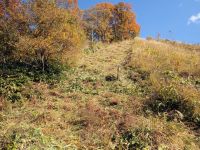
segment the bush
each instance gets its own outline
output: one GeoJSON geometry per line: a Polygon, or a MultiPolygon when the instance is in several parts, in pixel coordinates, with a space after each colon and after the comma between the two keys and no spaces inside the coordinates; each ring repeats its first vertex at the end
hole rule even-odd
{"type": "Polygon", "coordinates": [[[167,86],[165,87],[166,86],[162,87],[159,91],[154,93],[154,94],[151,98],[152,103],[150,105],[153,111],[157,112],[161,112],[170,111],[176,109],[174,110],[178,109],[178,108],[180,104],[180,99],[181,99],[177,92],[177,90],[172,86],[167,86]]]}
{"type": "Polygon", "coordinates": [[[147,102],[147,106],[146,110],[150,108],[154,113],[167,113],[168,117],[168,119],[172,119],[185,120],[193,122],[197,125],[199,126],[200,124],[199,118],[200,116],[200,104],[199,100],[200,96],[198,91],[193,88],[182,87],[178,86],[171,85],[169,86],[162,86],[159,90],[154,92],[154,93],[151,97],[147,102]]]}
{"type": "MultiPolygon", "coordinates": [[[[145,149],[149,149],[152,144],[153,141],[151,133],[152,131],[150,129],[144,128],[137,128],[133,130],[124,131],[121,135],[119,141],[117,143],[117,147],[116,145],[115,150],[125,149],[130,150],[136,150],[141,149],[141,150],[145,149]]],[[[114,140],[114,137],[113,138],[114,140]]]]}

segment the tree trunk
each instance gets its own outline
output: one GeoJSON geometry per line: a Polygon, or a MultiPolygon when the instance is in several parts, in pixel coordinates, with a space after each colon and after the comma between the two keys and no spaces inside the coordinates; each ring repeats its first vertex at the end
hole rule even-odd
{"type": "Polygon", "coordinates": [[[44,55],[41,56],[42,68],[43,73],[45,70],[45,64],[44,55]]]}

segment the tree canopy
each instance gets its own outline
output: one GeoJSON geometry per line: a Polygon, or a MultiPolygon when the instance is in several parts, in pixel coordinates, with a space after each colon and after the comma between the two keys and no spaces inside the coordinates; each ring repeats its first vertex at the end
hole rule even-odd
{"type": "Polygon", "coordinates": [[[136,20],[136,16],[132,9],[131,5],[128,4],[123,2],[117,3],[119,4],[114,5],[110,3],[100,3],[84,12],[83,19],[85,22],[85,29],[87,33],[89,38],[91,39],[96,38],[94,39],[99,40],[105,42],[121,40],[133,38],[138,35],[140,31],[140,27],[137,23],[136,20]]]}
{"type": "MultiPolygon", "coordinates": [[[[66,62],[73,59],[69,57],[75,56],[78,51],[84,38],[84,33],[81,27],[79,22],[72,14],[68,9],[64,8],[58,6],[57,2],[53,1],[45,0],[32,0],[25,3],[21,3],[10,9],[10,4],[6,8],[2,7],[2,10],[8,10],[8,13],[1,16],[1,24],[0,26],[1,30],[0,35],[5,39],[0,42],[1,49],[0,53],[2,57],[6,55],[9,56],[7,59],[15,59],[29,63],[33,62],[41,62],[43,70],[48,63],[55,60],[62,62],[66,62]]],[[[4,6],[3,1],[0,6],[4,6]]]]}

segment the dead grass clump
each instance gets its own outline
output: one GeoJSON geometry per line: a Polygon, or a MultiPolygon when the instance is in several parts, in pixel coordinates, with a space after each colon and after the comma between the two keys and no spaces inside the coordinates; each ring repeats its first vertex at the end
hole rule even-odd
{"type": "Polygon", "coordinates": [[[82,119],[83,118],[85,118],[83,119],[88,121],[88,126],[94,125],[92,126],[98,126],[105,123],[105,120],[107,120],[109,114],[108,113],[105,109],[101,107],[98,103],[93,101],[89,101],[86,105],[86,108],[82,110],[80,114],[82,119]]]}
{"type": "MultiPolygon", "coordinates": [[[[107,111],[98,104],[98,103],[94,101],[90,101],[86,104],[85,108],[80,109],[79,112],[80,117],[78,126],[80,126],[80,134],[81,140],[83,145],[85,145],[90,149],[97,148],[97,145],[99,145],[99,148],[106,147],[109,145],[109,142],[113,131],[112,128],[114,122],[111,121],[111,117],[109,113],[109,111],[107,111]]],[[[117,113],[113,111],[111,114],[117,113]]]]}
{"type": "Polygon", "coordinates": [[[182,107],[183,114],[187,114],[186,115],[187,120],[193,121],[195,123],[200,127],[200,91],[197,89],[191,86],[186,86],[182,87],[178,87],[178,90],[181,97],[183,97],[183,103],[186,105],[182,107]]]}
{"type": "Polygon", "coordinates": [[[119,109],[109,105],[108,107],[104,107],[96,101],[95,100],[91,101],[90,101],[83,107],[79,109],[79,119],[73,122],[74,126],[79,126],[78,128],[80,131],[80,135],[82,143],[89,149],[96,149],[98,144],[98,148],[106,149],[110,149],[114,147],[116,147],[116,142],[114,139],[128,130],[134,128],[140,124],[141,120],[142,117],[138,116],[132,109],[136,106],[140,108],[138,108],[137,109],[142,109],[141,104],[142,103],[138,104],[139,102],[135,104],[136,100],[131,98],[129,99],[125,102],[119,100],[113,99],[112,99],[114,95],[112,94],[107,94],[103,95],[111,100],[109,102],[119,105],[119,101],[123,107],[123,108],[127,108],[125,107],[128,106],[129,101],[132,102],[127,109],[119,109]]]}

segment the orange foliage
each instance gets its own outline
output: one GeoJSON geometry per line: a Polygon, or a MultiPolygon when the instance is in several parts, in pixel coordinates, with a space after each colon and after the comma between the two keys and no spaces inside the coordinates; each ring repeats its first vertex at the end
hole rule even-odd
{"type": "Polygon", "coordinates": [[[96,8],[98,12],[96,13],[98,14],[96,20],[97,18],[98,24],[97,32],[100,36],[102,41],[105,42],[110,41],[108,40],[112,38],[112,31],[110,27],[110,24],[112,20],[112,13],[114,9],[114,6],[110,3],[101,3],[96,5],[96,8]]]}
{"type": "Polygon", "coordinates": [[[90,36],[95,36],[93,35],[95,32],[97,39],[102,41],[105,42],[109,41],[112,37],[112,31],[110,27],[110,23],[112,20],[112,11],[114,10],[114,6],[110,3],[102,3],[98,4],[87,12],[87,16],[84,17],[88,18],[85,20],[88,27],[91,28],[87,31],[90,32],[90,29],[92,30],[92,35],[90,36]]]}
{"type": "Polygon", "coordinates": [[[110,3],[100,3],[98,4],[94,7],[84,12],[83,20],[85,21],[85,28],[88,35],[93,42],[94,39],[99,40],[105,42],[109,42],[115,40],[121,40],[133,38],[138,35],[140,31],[140,27],[137,23],[135,14],[132,10],[132,9],[131,5],[121,2],[120,4],[114,5],[110,3]]]}
{"type": "Polygon", "coordinates": [[[6,59],[13,59],[14,51],[16,50],[15,45],[18,40],[18,38],[19,34],[24,34],[28,27],[28,26],[26,23],[27,17],[23,14],[25,14],[24,9],[21,3],[20,4],[20,0],[1,0],[0,3],[0,46],[0,57],[6,59]]]}
{"type": "Polygon", "coordinates": [[[27,34],[19,37],[19,42],[15,45],[17,45],[18,50],[25,61],[28,59],[33,61],[37,61],[41,62],[43,69],[44,70],[48,63],[54,61],[58,61],[64,63],[66,62],[71,64],[73,60],[79,52],[79,48],[81,47],[84,40],[84,34],[82,31],[78,21],[65,9],[58,8],[58,7],[55,3],[48,0],[35,0],[34,2],[30,2],[30,7],[29,11],[33,14],[28,20],[28,24],[33,26],[28,30],[30,30],[27,34]]]}
{"type": "Polygon", "coordinates": [[[116,38],[120,40],[127,39],[133,37],[134,37],[138,34],[140,30],[140,26],[136,23],[136,18],[135,14],[132,10],[132,8],[130,4],[127,4],[123,2],[121,2],[115,6],[114,12],[115,24],[114,23],[115,34],[116,38]]]}
{"type": "Polygon", "coordinates": [[[26,3],[22,3],[18,6],[13,3],[13,7],[10,2],[9,5],[5,7],[5,3],[0,3],[2,7],[3,16],[0,17],[0,40],[0,57],[5,58],[5,60],[17,60],[23,61],[27,63],[37,62],[38,65],[41,65],[43,70],[44,70],[48,63],[53,63],[51,62],[58,61],[64,63],[73,63],[74,60],[79,52],[79,49],[84,41],[84,33],[79,23],[79,20],[70,13],[69,9],[63,7],[55,1],[43,0],[31,0],[26,3]]]}

